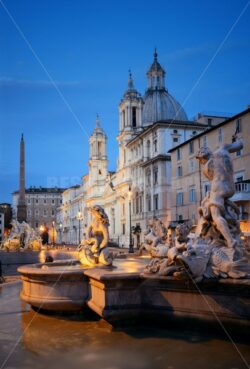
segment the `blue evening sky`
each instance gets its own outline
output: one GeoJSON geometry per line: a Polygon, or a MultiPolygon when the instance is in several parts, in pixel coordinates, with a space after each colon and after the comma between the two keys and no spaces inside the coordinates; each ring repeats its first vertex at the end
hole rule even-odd
{"type": "Polygon", "coordinates": [[[102,0],[2,0],[14,20],[53,79],[72,110],[68,108],[5,11],[0,0],[0,174],[0,201],[11,201],[11,192],[18,189],[19,148],[20,135],[24,132],[26,147],[26,185],[47,186],[69,186],[80,182],[80,177],[88,172],[88,136],[94,128],[96,113],[100,115],[101,123],[108,136],[109,169],[115,171],[117,154],[118,104],[127,85],[128,69],[132,69],[135,85],[139,92],[144,93],[146,86],[146,71],[152,61],[154,46],[158,49],[159,60],[166,70],[166,84],[169,91],[184,107],[190,120],[199,111],[225,112],[232,114],[243,111],[250,102],[250,5],[233,27],[248,0],[181,0],[136,1],[102,0]],[[224,44],[195,87],[196,82],[213,57],[223,40],[224,44]],[[232,27],[232,32],[225,38],[232,27]]]}

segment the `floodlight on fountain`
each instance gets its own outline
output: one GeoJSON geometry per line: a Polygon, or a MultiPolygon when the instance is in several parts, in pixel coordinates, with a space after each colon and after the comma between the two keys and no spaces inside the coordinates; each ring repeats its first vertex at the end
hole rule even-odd
{"type": "Polygon", "coordinates": [[[39,229],[41,232],[44,232],[45,228],[42,224],[39,229]]]}

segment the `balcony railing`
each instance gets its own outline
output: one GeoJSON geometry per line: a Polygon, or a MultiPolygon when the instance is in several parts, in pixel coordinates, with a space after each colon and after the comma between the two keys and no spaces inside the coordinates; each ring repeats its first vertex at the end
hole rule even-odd
{"type": "Polygon", "coordinates": [[[236,182],[235,184],[235,188],[236,192],[250,192],[250,183],[244,182],[236,182]]]}
{"type": "Polygon", "coordinates": [[[236,182],[235,185],[235,193],[231,200],[237,202],[241,202],[250,201],[250,180],[248,180],[246,181],[236,182]]]}

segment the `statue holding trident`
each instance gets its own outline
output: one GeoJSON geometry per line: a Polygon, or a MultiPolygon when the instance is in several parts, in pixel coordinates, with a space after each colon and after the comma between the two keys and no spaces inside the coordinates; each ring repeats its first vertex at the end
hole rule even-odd
{"type": "Polygon", "coordinates": [[[205,177],[209,179],[211,186],[210,190],[207,195],[203,200],[199,212],[205,220],[210,218],[215,227],[221,234],[224,238],[228,247],[233,249],[237,242],[233,237],[230,231],[228,223],[226,218],[227,208],[231,208],[237,215],[238,211],[237,206],[228,199],[233,196],[235,192],[235,188],[233,166],[232,160],[230,154],[238,151],[243,148],[243,141],[236,136],[231,144],[225,144],[221,146],[213,152],[208,147],[201,147],[196,156],[202,167],[202,171],[205,177]]]}

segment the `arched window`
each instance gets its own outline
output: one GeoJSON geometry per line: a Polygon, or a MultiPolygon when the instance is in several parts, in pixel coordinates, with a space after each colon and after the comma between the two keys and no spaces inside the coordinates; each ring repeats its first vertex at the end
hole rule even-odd
{"type": "Polygon", "coordinates": [[[136,122],[137,124],[136,119],[136,114],[137,116],[136,112],[137,114],[136,109],[137,111],[136,107],[132,107],[132,127],[135,128],[136,126],[136,122]]]}
{"type": "Polygon", "coordinates": [[[102,148],[102,144],[99,140],[98,142],[98,151],[97,156],[100,157],[101,157],[102,153],[101,152],[102,148]]]}
{"type": "Polygon", "coordinates": [[[150,158],[151,154],[151,149],[150,140],[148,140],[147,143],[147,158],[150,158]]]}
{"type": "Polygon", "coordinates": [[[138,214],[139,212],[139,194],[140,193],[136,192],[136,196],[135,201],[136,199],[135,213],[138,214]]]}
{"type": "Polygon", "coordinates": [[[125,110],[123,110],[122,113],[122,123],[124,129],[125,126],[125,110]]]}

